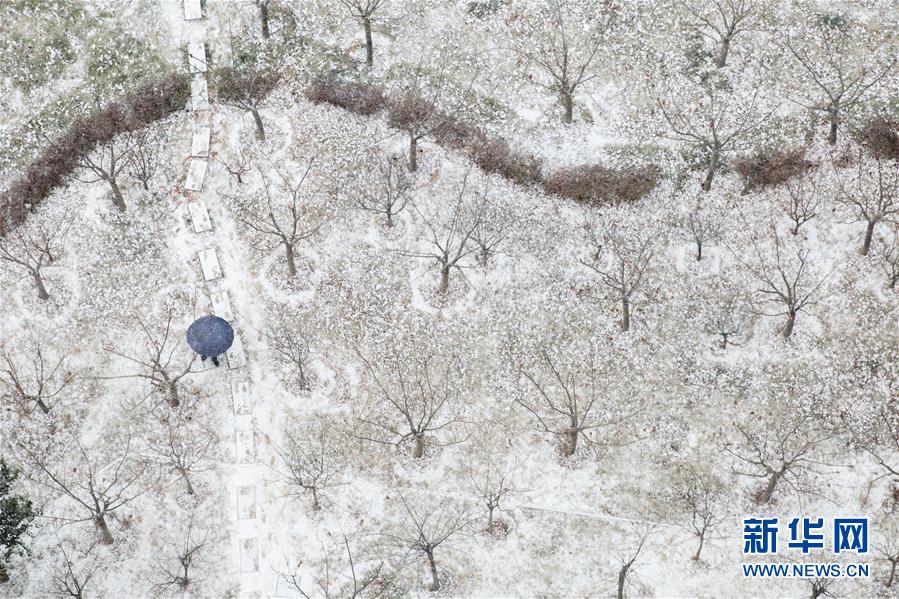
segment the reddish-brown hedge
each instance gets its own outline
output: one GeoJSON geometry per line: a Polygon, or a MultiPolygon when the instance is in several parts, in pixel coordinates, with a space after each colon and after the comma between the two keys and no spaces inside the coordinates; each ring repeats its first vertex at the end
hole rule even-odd
{"type": "Polygon", "coordinates": [[[305,90],[305,97],[315,104],[327,103],[350,111],[357,114],[368,116],[379,112],[384,106],[386,101],[384,92],[379,86],[363,83],[347,83],[341,82],[331,77],[321,77],[313,81],[305,90]]]}
{"type": "Polygon", "coordinates": [[[858,140],[875,156],[882,159],[888,159],[899,160],[899,120],[882,116],[869,119],[858,132],[858,140]]]}
{"type": "Polygon", "coordinates": [[[545,178],[544,187],[549,192],[581,202],[593,205],[613,204],[637,201],[655,187],[661,174],[659,169],[652,165],[634,168],[614,169],[598,164],[586,164],[573,167],[559,169],[551,173],[545,178]]]}
{"type": "Polygon", "coordinates": [[[190,94],[188,76],[181,74],[172,74],[158,80],[141,86],[126,95],[122,102],[112,102],[102,109],[74,121],[69,128],[25,168],[23,175],[10,186],[0,197],[0,236],[24,221],[28,213],[38,205],[74,171],[80,159],[99,145],[110,141],[118,134],[136,130],[184,107],[190,94]]]}
{"type": "Polygon", "coordinates": [[[748,192],[754,189],[778,185],[803,174],[815,166],[815,164],[805,159],[805,149],[800,147],[784,150],[773,148],[764,148],[757,151],[753,156],[736,161],[734,166],[736,171],[744,179],[744,191],[748,192]]]}

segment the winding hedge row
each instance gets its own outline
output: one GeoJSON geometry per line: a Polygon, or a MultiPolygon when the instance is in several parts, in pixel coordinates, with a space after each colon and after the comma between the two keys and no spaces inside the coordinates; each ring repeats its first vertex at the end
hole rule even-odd
{"type": "MultiPolygon", "coordinates": [[[[518,184],[538,184],[547,192],[592,205],[632,202],[642,197],[656,186],[661,171],[652,165],[635,168],[617,169],[598,164],[587,164],[544,173],[540,159],[530,154],[513,150],[505,139],[491,137],[478,127],[461,121],[450,115],[438,114],[436,126],[432,126],[433,138],[441,146],[461,151],[486,172],[498,174],[518,184]]],[[[386,109],[389,114],[394,106],[409,104],[409,98],[391,97],[379,86],[373,84],[341,81],[331,78],[321,78],[309,85],[304,92],[307,99],[316,104],[327,103],[367,117],[386,109]]],[[[433,110],[422,110],[422,118],[434,119],[433,110]]]]}
{"type": "Polygon", "coordinates": [[[120,101],[113,102],[90,114],[76,119],[62,135],[51,143],[43,152],[26,167],[24,173],[0,197],[0,237],[24,221],[29,211],[33,211],[40,203],[76,169],[79,161],[99,145],[110,141],[117,135],[137,130],[184,108],[190,96],[189,76],[179,73],[173,73],[140,86],[129,93],[120,101]]]}

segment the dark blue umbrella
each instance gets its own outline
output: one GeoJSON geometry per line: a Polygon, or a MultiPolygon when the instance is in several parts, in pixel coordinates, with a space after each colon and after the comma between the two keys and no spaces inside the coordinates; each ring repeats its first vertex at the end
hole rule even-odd
{"type": "Polygon", "coordinates": [[[230,347],[234,339],[234,331],[230,324],[222,318],[215,316],[203,316],[192,323],[187,331],[187,341],[191,348],[203,357],[216,357],[226,352],[230,347]]]}

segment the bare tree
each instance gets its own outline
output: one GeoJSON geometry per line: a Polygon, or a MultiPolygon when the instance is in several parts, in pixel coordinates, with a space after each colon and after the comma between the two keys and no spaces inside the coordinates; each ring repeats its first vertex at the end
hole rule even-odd
{"type": "Polygon", "coordinates": [[[30,333],[28,343],[17,346],[17,354],[24,359],[16,358],[8,347],[0,342],[0,386],[5,389],[4,396],[8,398],[24,412],[30,412],[36,405],[45,414],[49,414],[55,400],[72,381],[72,375],[66,368],[67,353],[55,353],[48,345],[38,340],[30,333]]]}
{"type": "Polygon", "coordinates": [[[790,39],[785,44],[788,50],[797,61],[806,79],[802,82],[806,88],[798,92],[795,102],[808,109],[826,115],[829,125],[828,142],[834,146],[837,141],[837,132],[846,114],[866,101],[872,88],[886,77],[897,62],[893,52],[885,52],[882,58],[877,57],[878,48],[867,48],[860,40],[874,39],[870,32],[840,15],[832,14],[816,14],[811,17],[811,30],[804,40],[790,39]]]}
{"type": "Polygon", "coordinates": [[[403,256],[435,260],[440,268],[440,283],[438,289],[439,293],[446,293],[449,287],[450,274],[454,268],[462,269],[462,260],[476,251],[476,245],[471,242],[481,218],[481,208],[471,209],[471,200],[467,191],[470,170],[465,175],[457,192],[455,200],[452,204],[427,208],[412,204],[422,218],[427,229],[427,237],[418,241],[424,249],[416,251],[402,251],[403,256]]]}
{"type": "Polygon", "coordinates": [[[328,219],[324,211],[310,202],[304,189],[303,185],[312,167],[311,161],[298,180],[292,181],[290,177],[278,168],[274,168],[278,181],[274,183],[265,172],[259,169],[263,180],[263,198],[253,200],[240,211],[238,217],[243,224],[268,240],[263,242],[263,246],[273,240],[284,249],[287,262],[287,271],[289,279],[296,276],[296,251],[300,243],[309,240],[317,234],[328,219]]]}
{"type": "Polygon", "coordinates": [[[274,446],[282,465],[278,471],[291,490],[291,494],[299,495],[309,493],[312,499],[312,511],[321,510],[321,495],[323,491],[342,484],[342,476],[347,464],[346,456],[341,446],[337,429],[327,417],[314,416],[302,425],[296,420],[289,423],[284,433],[283,447],[274,446]]]}
{"type": "Polygon", "coordinates": [[[592,345],[588,350],[575,354],[568,348],[559,348],[553,354],[542,348],[533,364],[514,364],[515,371],[528,382],[528,392],[514,394],[513,400],[527,411],[537,422],[539,429],[556,437],[562,454],[567,457],[574,455],[581,441],[601,446],[615,445],[619,440],[601,439],[591,433],[600,429],[613,428],[633,418],[641,410],[633,405],[633,392],[617,388],[614,374],[607,368],[609,361],[607,356],[601,357],[592,345]]]}
{"type": "MultiPolygon", "coordinates": [[[[768,504],[783,483],[798,493],[802,493],[807,486],[805,479],[811,474],[818,472],[819,467],[826,464],[820,459],[821,446],[836,435],[828,431],[822,431],[811,414],[797,410],[781,414],[772,414],[761,422],[734,424],[735,437],[723,447],[734,459],[733,471],[739,475],[763,480],[764,484],[754,499],[760,504],[768,504]]],[[[752,419],[758,419],[758,415],[753,415],[752,419]]]]}
{"type": "Polygon", "coordinates": [[[475,225],[471,235],[471,241],[477,248],[476,258],[482,266],[486,266],[494,255],[501,253],[501,249],[520,228],[523,221],[530,216],[530,211],[524,211],[518,206],[499,199],[489,191],[489,182],[485,182],[483,191],[479,192],[476,202],[470,209],[473,213],[471,218],[475,225]]]}
{"type": "Polygon", "coordinates": [[[758,12],[756,2],[752,0],[713,0],[709,2],[703,2],[681,1],[681,5],[689,12],[693,20],[690,25],[699,35],[713,43],[717,49],[715,67],[720,68],[725,67],[733,40],[740,34],[752,30],[753,26],[753,19],[758,12]]]}
{"type": "Polygon", "coordinates": [[[376,403],[356,413],[357,428],[355,435],[359,438],[379,443],[399,446],[411,442],[411,457],[422,458],[427,443],[443,446],[459,442],[458,438],[448,437],[444,431],[460,426],[467,403],[466,391],[461,384],[460,366],[455,355],[439,355],[429,346],[421,347],[412,356],[404,356],[393,346],[376,363],[356,351],[363,363],[368,382],[371,386],[370,398],[376,403]]]}
{"type": "Polygon", "coordinates": [[[598,275],[600,282],[609,290],[616,301],[620,302],[622,313],[620,327],[623,332],[630,331],[631,315],[631,307],[634,299],[643,292],[645,284],[645,275],[652,259],[654,251],[653,244],[654,236],[651,231],[630,232],[622,229],[618,224],[610,221],[588,222],[583,226],[591,254],[589,259],[580,259],[581,263],[598,275]]]}
{"type": "Polygon", "coordinates": [[[356,203],[360,209],[378,214],[383,214],[386,218],[387,226],[391,228],[394,224],[394,217],[405,209],[410,200],[414,181],[405,168],[399,166],[399,156],[391,155],[377,159],[377,174],[374,178],[374,182],[368,180],[355,198],[356,203]]]}
{"type": "Polygon", "coordinates": [[[675,499],[686,512],[687,520],[681,525],[696,537],[698,545],[691,559],[698,561],[705,543],[716,527],[727,519],[726,505],[728,486],[712,472],[699,469],[691,464],[686,464],[676,475],[674,482],[675,499]]]}
{"type": "Polygon", "coordinates": [[[269,8],[270,0],[254,0],[257,8],[260,21],[262,38],[269,39],[271,34],[270,31],[270,19],[269,8]]]}
{"type": "Polygon", "coordinates": [[[885,517],[877,528],[880,532],[877,537],[872,543],[874,549],[877,553],[880,560],[885,561],[889,566],[889,571],[885,577],[883,583],[886,588],[891,589],[897,578],[897,571],[899,571],[899,526],[895,517],[885,517]]]}
{"type": "Polygon", "coordinates": [[[821,195],[814,180],[807,175],[797,180],[786,181],[786,186],[787,195],[781,197],[781,203],[792,224],[790,231],[792,235],[797,236],[801,226],[818,215],[821,201],[821,195]]]}
{"type": "Polygon", "coordinates": [[[657,103],[670,131],[665,135],[670,139],[691,146],[701,153],[706,166],[702,187],[705,192],[711,190],[713,180],[725,157],[732,152],[750,147],[753,137],[774,111],[760,114],[759,107],[761,85],[749,91],[734,90],[729,86],[720,85],[718,78],[711,76],[708,81],[703,82],[697,98],[687,98],[680,87],[672,91],[667,99],[659,99],[657,103]]]}
{"type": "Polygon", "coordinates": [[[730,346],[740,345],[740,340],[749,328],[751,320],[747,307],[747,303],[740,292],[722,280],[717,280],[709,286],[710,288],[705,319],[705,331],[720,338],[719,348],[725,350],[730,346]]]}
{"type": "Polygon", "coordinates": [[[487,512],[487,533],[494,534],[496,524],[494,513],[501,509],[501,504],[511,495],[518,491],[513,482],[515,467],[508,459],[497,458],[493,452],[487,452],[482,459],[470,459],[467,468],[467,478],[472,489],[487,512]]]}
{"type": "Polygon", "coordinates": [[[174,547],[169,547],[164,560],[157,560],[158,568],[164,578],[155,587],[160,593],[174,586],[181,594],[191,589],[200,589],[203,578],[196,574],[197,566],[203,561],[202,557],[210,544],[210,533],[208,529],[198,530],[194,522],[195,514],[192,510],[183,533],[184,537],[182,541],[174,547]]]}
{"type": "Polygon", "coordinates": [[[243,175],[250,171],[252,159],[250,154],[243,151],[239,146],[232,154],[224,155],[219,157],[221,162],[225,167],[229,174],[237,178],[237,184],[243,184],[243,175]]]}
{"type": "Polygon", "coordinates": [[[865,237],[860,252],[863,256],[868,255],[876,225],[881,222],[895,222],[899,213],[899,162],[880,159],[866,159],[860,150],[856,163],[857,167],[849,181],[844,181],[836,168],[835,170],[839,193],[838,199],[857,219],[866,223],[865,237]]]}
{"type": "Polygon", "coordinates": [[[678,227],[687,234],[696,246],[696,260],[701,262],[703,255],[703,249],[706,243],[716,239],[720,235],[721,227],[721,222],[712,211],[705,207],[700,203],[696,203],[689,211],[686,215],[681,217],[677,223],[678,227]]]}
{"type": "Polygon", "coordinates": [[[77,439],[70,442],[74,446],[69,454],[75,463],[61,463],[43,449],[23,444],[22,449],[35,470],[30,476],[35,482],[67,496],[83,511],[85,517],[68,520],[72,522],[92,521],[97,530],[101,544],[112,544],[114,540],[106,519],[113,513],[141,495],[150,487],[151,472],[147,464],[134,456],[130,432],[125,439],[115,443],[114,448],[110,442],[98,446],[87,448],[77,439]]]}
{"type": "Polygon", "coordinates": [[[52,567],[48,569],[48,574],[52,587],[47,590],[59,596],[77,599],[86,599],[94,594],[89,591],[90,585],[100,571],[105,569],[109,566],[103,560],[99,559],[97,553],[98,545],[96,541],[89,542],[85,548],[79,548],[72,539],[58,539],[55,555],[56,561],[52,567]]]}
{"type": "Polygon", "coordinates": [[[159,164],[160,152],[166,141],[165,136],[152,127],[146,127],[127,134],[132,143],[133,147],[124,169],[125,173],[142,183],[144,190],[149,190],[149,183],[157,172],[159,164]]]}
{"type": "Polygon", "coordinates": [[[366,52],[366,64],[369,68],[373,66],[373,52],[372,23],[378,10],[387,3],[386,0],[339,0],[349,11],[352,17],[358,19],[362,24],[365,36],[366,52]]]}
{"type": "Polygon", "coordinates": [[[739,254],[733,253],[756,280],[759,286],[756,290],[761,305],[774,305],[774,312],[759,312],[768,316],[785,316],[786,320],[781,330],[781,335],[786,339],[791,338],[797,317],[800,313],[805,312],[819,301],[819,292],[831,273],[815,278],[811,270],[809,258],[810,251],[797,246],[791,251],[786,246],[772,226],[773,245],[772,252],[766,253],[760,245],[757,238],[752,238],[754,261],[744,261],[739,254]]]}
{"type": "Polygon", "coordinates": [[[363,597],[374,599],[387,595],[391,589],[389,577],[383,572],[383,562],[374,563],[374,561],[353,553],[348,537],[343,534],[341,551],[323,549],[325,554],[322,567],[316,569],[314,581],[317,591],[313,592],[303,586],[299,565],[288,572],[277,572],[281,579],[304,598],[323,597],[327,599],[343,598],[352,599],[363,597]],[[338,557],[338,553],[346,554],[338,557]]]}
{"type": "Polygon", "coordinates": [[[454,539],[467,531],[473,521],[466,508],[447,499],[443,499],[434,505],[429,505],[427,501],[419,505],[412,504],[404,496],[399,495],[407,518],[403,526],[394,532],[381,533],[408,554],[414,554],[427,559],[431,578],[430,591],[438,591],[441,587],[436,556],[437,549],[442,547],[446,550],[451,550],[454,539]]]}
{"type": "Polygon", "coordinates": [[[219,434],[204,421],[197,421],[191,416],[177,413],[172,415],[166,415],[162,422],[154,430],[149,438],[148,449],[152,456],[152,461],[177,474],[184,481],[186,493],[195,495],[195,489],[191,481],[190,476],[209,470],[213,466],[215,457],[214,452],[219,434]]]}
{"type": "Polygon", "coordinates": [[[620,565],[618,570],[616,595],[617,599],[625,599],[626,594],[625,592],[628,581],[632,574],[637,561],[647,547],[648,541],[656,526],[649,524],[634,523],[629,526],[634,541],[624,546],[620,546],[616,552],[616,558],[620,565]]]}
{"type": "Polygon", "coordinates": [[[562,122],[572,124],[575,93],[598,75],[592,71],[593,64],[598,55],[606,33],[610,27],[615,13],[611,2],[591,3],[580,12],[576,4],[567,0],[553,0],[545,5],[538,4],[533,14],[515,13],[511,22],[514,38],[513,50],[531,65],[535,65],[541,73],[539,77],[529,76],[529,80],[556,95],[562,106],[562,122]]]}
{"type": "Polygon", "coordinates": [[[94,183],[102,181],[110,186],[115,207],[123,213],[127,208],[119,185],[119,177],[130,164],[138,142],[134,136],[122,136],[118,139],[110,141],[91,152],[85,153],[79,156],[77,163],[86,173],[77,179],[85,183],[94,183]]]}
{"type": "Polygon", "coordinates": [[[0,240],[0,262],[5,262],[13,267],[22,271],[32,278],[39,298],[44,301],[50,298],[43,277],[43,269],[56,263],[63,251],[66,237],[71,223],[66,212],[60,219],[52,219],[51,223],[44,219],[37,219],[10,229],[0,240]]]}
{"type": "Polygon", "coordinates": [[[315,333],[315,325],[309,321],[305,315],[298,312],[289,305],[275,307],[273,319],[268,328],[265,337],[276,361],[290,368],[296,377],[296,382],[300,390],[308,390],[311,384],[310,380],[309,367],[314,358],[311,342],[312,337],[315,333]]]}
{"type": "Polygon", "coordinates": [[[191,351],[188,357],[184,357],[183,344],[171,338],[171,326],[174,315],[173,311],[169,309],[164,326],[160,329],[152,330],[142,319],[136,318],[144,337],[144,347],[141,356],[134,356],[107,348],[110,353],[123,358],[141,367],[140,372],[121,376],[103,377],[108,379],[121,378],[140,378],[149,381],[154,388],[167,394],[167,400],[174,409],[180,405],[179,383],[187,376],[194,373],[191,369],[195,356],[191,351]]]}
{"type": "Polygon", "coordinates": [[[899,282],[899,227],[894,227],[892,240],[889,244],[883,251],[881,255],[881,263],[887,278],[888,287],[893,290],[899,282]]]}
{"type": "Polygon", "coordinates": [[[262,120],[259,113],[259,107],[264,99],[276,86],[280,79],[280,74],[276,71],[269,69],[257,69],[247,66],[245,67],[225,67],[217,70],[215,77],[219,99],[223,104],[227,104],[251,113],[256,126],[256,136],[261,141],[265,141],[265,132],[262,120]]]}

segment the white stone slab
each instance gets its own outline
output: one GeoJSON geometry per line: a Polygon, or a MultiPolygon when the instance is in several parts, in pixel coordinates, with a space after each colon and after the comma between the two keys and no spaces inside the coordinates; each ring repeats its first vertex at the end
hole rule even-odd
{"type": "Polygon", "coordinates": [[[213,313],[227,321],[234,321],[234,316],[229,297],[226,290],[221,290],[211,295],[211,299],[213,308],[213,313]]]}
{"type": "Polygon", "coordinates": [[[256,519],[256,485],[253,485],[237,487],[237,517],[239,520],[256,519]]]}
{"type": "Polygon", "coordinates": [[[222,277],[222,271],[214,248],[202,250],[199,251],[199,258],[202,272],[205,280],[208,281],[214,280],[222,277]]]}
{"type": "Polygon", "coordinates": [[[236,463],[241,464],[251,464],[256,463],[255,433],[251,428],[246,430],[239,430],[235,431],[236,458],[236,463]]]}
{"type": "Polygon", "coordinates": [[[192,108],[194,111],[209,110],[208,89],[207,82],[205,76],[197,75],[191,80],[191,94],[192,108]]]}
{"type": "Polygon", "coordinates": [[[229,369],[234,369],[241,368],[246,365],[246,356],[239,336],[236,334],[231,346],[227,352],[229,369]]]}
{"type": "Polygon", "coordinates": [[[209,126],[195,127],[193,134],[191,148],[191,156],[207,158],[210,144],[210,132],[211,130],[209,126]]]}
{"type": "Polygon", "coordinates": [[[208,164],[206,160],[200,159],[191,159],[184,187],[190,191],[200,191],[202,188],[208,164]]]}
{"type": "Polygon", "coordinates": [[[212,230],[212,225],[206,205],[202,200],[188,202],[188,208],[193,229],[197,233],[201,233],[212,230]]]}
{"type": "Polygon", "coordinates": [[[203,18],[201,0],[183,0],[184,16],[185,20],[197,20],[203,18]]]}
{"type": "Polygon", "coordinates": [[[188,65],[190,74],[203,73],[207,71],[207,67],[205,45],[202,41],[198,42],[192,42],[187,44],[188,65]]]}
{"type": "Polygon", "coordinates": [[[240,415],[247,415],[252,414],[253,409],[252,396],[249,390],[249,383],[245,381],[232,381],[231,388],[235,414],[240,415]]]}
{"type": "Polygon", "coordinates": [[[259,570],[258,538],[245,538],[239,540],[240,564],[241,572],[255,572],[259,570]]]}

